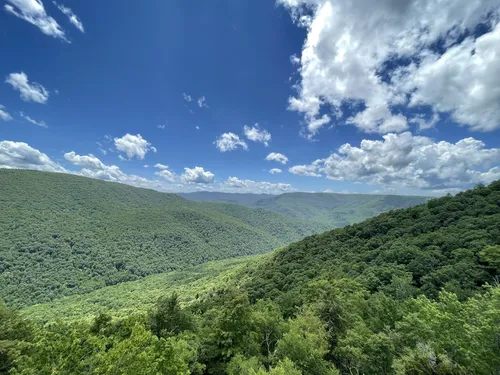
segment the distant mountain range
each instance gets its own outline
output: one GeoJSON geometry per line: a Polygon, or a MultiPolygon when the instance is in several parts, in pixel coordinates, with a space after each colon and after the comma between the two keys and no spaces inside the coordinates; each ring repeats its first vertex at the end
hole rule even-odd
{"type": "Polygon", "coordinates": [[[202,191],[203,192],[183,193],[179,195],[192,200],[204,202],[218,202],[236,204],[256,208],[261,208],[294,218],[317,222],[333,228],[340,227],[360,222],[366,219],[391,210],[411,207],[428,201],[429,197],[412,196],[390,195],[349,194],[329,193],[287,193],[279,195],[226,193],[202,191]]]}

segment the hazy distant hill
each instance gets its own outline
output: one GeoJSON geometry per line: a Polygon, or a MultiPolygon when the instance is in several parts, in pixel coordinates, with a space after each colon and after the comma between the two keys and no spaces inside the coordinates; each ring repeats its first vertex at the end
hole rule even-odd
{"type": "Polygon", "coordinates": [[[56,297],[87,292],[105,286],[138,279],[148,275],[172,270],[213,260],[245,255],[264,253],[310,234],[326,230],[326,226],[295,219],[264,210],[235,205],[194,202],[175,195],[71,175],[32,171],[0,169],[0,203],[2,210],[0,217],[0,299],[17,306],[52,300],[56,297]]]}
{"type": "Polygon", "coordinates": [[[427,202],[429,197],[389,195],[348,194],[326,193],[287,193],[279,195],[253,194],[239,194],[212,192],[196,192],[180,194],[186,198],[198,201],[223,202],[244,205],[250,207],[259,207],[286,215],[290,217],[314,221],[333,227],[340,227],[359,222],[384,212],[396,209],[406,208],[427,202]]]}

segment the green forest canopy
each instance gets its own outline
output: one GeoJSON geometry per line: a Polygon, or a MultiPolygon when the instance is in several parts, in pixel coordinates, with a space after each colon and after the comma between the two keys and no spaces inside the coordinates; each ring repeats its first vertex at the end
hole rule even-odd
{"type": "Polygon", "coordinates": [[[310,234],[328,229],[325,225],[292,218],[264,210],[235,205],[193,202],[175,195],[72,175],[32,171],[0,169],[0,203],[2,210],[0,217],[0,298],[10,305],[19,307],[52,300],[61,296],[85,293],[102,287],[139,279],[146,276],[200,264],[207,261],[254,254],[262,254],[310,234]]]}
{"type": "Polygon", "coordinates": [[[492,375],[500,373],[500,288],[498,284],[500,269],[500,181],[456,195],[432,200],[425,205],[388,213],[355,225],[306,238],[238,268],[231,274],[181,304],[183,296],[168,293],[145,313],[139,312],[115,319],[107,314],[92,315],[90,321],[40,323],[23,319],[20,313],[0,307],[0,322],[6,329],[0,333],[0,364],[14,374],[120,374],[335,375],[367,374],[408,375],[492,375]]]}

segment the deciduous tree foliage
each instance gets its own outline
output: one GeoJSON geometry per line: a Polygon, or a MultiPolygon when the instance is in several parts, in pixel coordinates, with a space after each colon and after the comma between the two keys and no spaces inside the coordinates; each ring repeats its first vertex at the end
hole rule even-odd
{"type": "Polygon", "coordinates": [[[190,301],[168,293],[148,312],[115,318],[103,314],[72,322],[25,322],[19,314],[4,308],[0,315],[3,335],[0,339],[9,341],[2,354],[3,370],[15,374],[134,374],[321,375],[325,374],[360,375],[494,375],[500,373],[500,288],[497,282],[496,248],[500,245],[500,181],[487,187],[481,186],[456,196],[433,200],[423,206],[392,212],[353,226],[306,238],[241,269],[217,287],[212,285],[190,301]]]}
{"type": "Polygon", "coordinates": [[[22,307],[35,303],[46,302],[65,295],[81,294],[107,286],[140,279],[148,275],[180,269],[209,261],[239,256],[264,253],[310,234],[328,229],[325,225],[292,218],[264,210],[235,205],[193,202],[175,195],[72,175],[33,171],[0,169],[0,203],[2,211],[0,218],[0,296],[9,306],[22,307]]]}

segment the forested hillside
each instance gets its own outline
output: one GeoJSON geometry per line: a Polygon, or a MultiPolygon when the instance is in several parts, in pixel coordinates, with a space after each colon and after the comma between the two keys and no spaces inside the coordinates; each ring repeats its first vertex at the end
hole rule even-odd
{"type": "Polygon", "coordinates": [[[275,196],[260,194],[237,194],[213,192],[195,192],[182,194],[186,198],[198,201],[220,202],[244,205],[251,207],[258,207],[294,218],[298,218],[316,222],[327,225],[331,228],[341,227],[360,222],[366,219],[391,210],[411,207],[428,201],[428,197],[388,195],[348,194],[326,193],[287,193],[275,196]]]}
{"type": "Polygon", "coordinates": [[[1,366],[15,374],[122,374],[333,375],[380,375],[494,375],[500,373],[500,286],[500,180],[487,187],[481,186],[455,196],[432,200],[425,205],[388,213],[352,226],[309,237],[234,269],[204,288],[198,284],[193,288],[185,278],[186,295],[178,284],[173,290],[181,294],[170,294],[166,283],[165,295],[144,313],[138,310],[125,317],[114,318],[106,314],[90,314],[79,323],[59,321],[47,324],[24,320],[21,313],[0,307],[0,324],[7,328],[0,335],[1,366]]]}
{"type": "Polygon", "coordinates": [[[139,279],[145,276],[218,259],[269,252],[275,248],[313,233],[325,230],[326,226],[295,219],[260,209],[252,209],[242,206],[195,202],[170,194],[66,174],[0,169],[0,203],[3,211],[0,217],[0,298],[12,306],[22,306],[51,300],[59,296],[83,293],[106,286],[139,279]]]}

